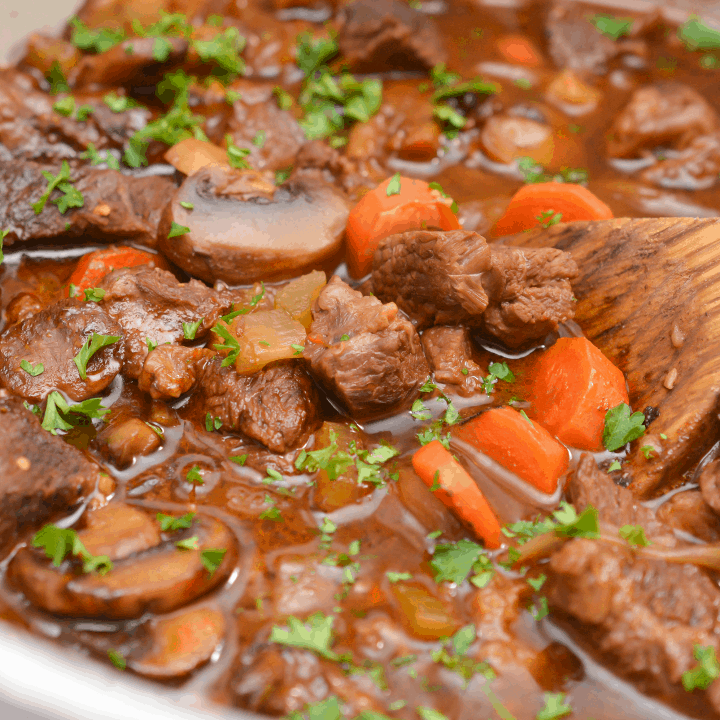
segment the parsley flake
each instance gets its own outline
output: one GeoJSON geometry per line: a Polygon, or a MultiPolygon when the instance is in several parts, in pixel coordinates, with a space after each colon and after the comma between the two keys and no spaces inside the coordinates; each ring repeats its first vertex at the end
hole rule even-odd
{"type": "Polygon", "coordinates": [[[33,377],[36,377],[44,372],[44,367],[43,363],[39,363],[32,365],[28,360],[24,359],[20,363],[20,367],[26,372],[33,377]]]}
{"type": "Polygon", "coordinates": [[[572,712],[572,708],[565,702],[566,698],[566,693],[557,693],[545,692],[545,706],[537,713],[536,720],[554,720],[569,714],[572,712]]]}
{"type": "Polygon", "coordinates": [[[200,469],[198,465],[193,465],[186,475],[186,481],[192,484],[203,485],[204,483],[204,479],[200,473],[200,469]]]}
{"type": "Polygon", "coordinates": [[[618,450],[628,443],[642,436],[645,431],[644,421],[646,417],[640,412],[631,413],[631,408],[624,402],[606,411],[603,435],[603,444],[609,451],[613,452],[618,450]]]}
{"type": "Polygon", "coordinates": [[[197,332],[204,319],[205,318],[201,318],[194,322],[183,322],[182,325],[183,330],[184,338],[188,340],[194,340],[197,332]]]}
{"type": "Polygon", "coordinates": [[[173,220],[171,223],[171,228],[168,234],[168,239],[175,237],[184,235],[191,231],[189,227],[180,225],[173,220]]]}
{"type": "Polygon", "coordinates": [[[198,536],[191,536],[191,537],[180,540],[175,543],[176,547],[181,550],[195,550],[199,548],[199,540],[198,536]]]}
{"type": "Polygon", "coordinates": [[[401,177],[399,172],[393,175],[388,184],[386,190],[386,195],[389,196],[400,194],[401,190],[401,177]]]}
{"type": "Polygon", "coordinates": [[[715,647],[709,645],[705,646],[694,644],[694,657],[700,663],[697,667],[691,670],[686,671],[682,676],[682,683],[685,690],[690,692],[696,689],[706,689],[716,679],[720,676],[720,666],[716,657],[715,647]]]}
{"type": "Polygon", "coordinates": [[[127,664],[125,659],[122,654],[112,648],[107,651],[108,657],[114,666],[120,670],[125,670],[127,664]]]}
{"type": "Polygon", "coordinates": [[[52,560],[54,566],[59,567],[68,555],[79,558],[83,563],[83,572],[87,573],[94,572],[104,575],[112,569],[113,565],[108,556],[94,556],[87,551],[77,532],[71,529],[61,528],[51,523],[42,527],[34,536],[32,540],[33,547],[42,548],[47,556],[52,560]]]}
{"type": "Polygon", "coordinates": [[[186,514],[179,517],[168,515],[161,513],[157,513],[156,517],[160,525],[163,532],[171,532],[183,529],[187,529],[192,526],[196,513],[194,512],[189,512],[186,514]]]}
{"type": "Polygon", "coordinates": [[[631,546],[645,547],[653,543],[646,537],[644,529],[638,525],[624,525],[619,530],[619,535],[628,542],[631,546]]]}
{"type": "Polygon", "coordinates": [[[621,18],[603,14],[598,14],[589,19],[599,32],[615,40],[630,33],[634,20],[631,18],[621,18]]]}
{"type": "Polygon", "coordinates": [[[412,580],[412,574],[407,572],[401,572],[387,571],[386,576],[390,583],[395,583],[406,580],[412,580]]]}
{"type": "Polygon", "coordinates": [[[77,355],[73,359],[79,374],[83,380],[87,379],[87,365],[93,355],[101,349],[117,342],[121,339],[120,336],[111,336],[101,335],[93,332],[91,337],[86,339],[83,345],[77,355]]]}
{"type": "Polygon", "coordinates": [[[270,642],[309,650],[329,660],[336,660],[340,657],[330,649],[333,641],[332,629],[335,618],[318,612],[309,616],[305,622],[293,616],[287,617],[287,628],[277,626],[273,626],[270,635],[270,642]]]}
{"type": "Polygon", "coordinates": [[[200,556],[202,564],[211,576],[212,576],[221,564],[228,549],[220,548],[209,548],[202,551],[200,556]]]}
{"type": "Polygon", "coordinates": [[[244,465],[248,457],[248,454],[244,454],[240,455],[230,456],[229,459],[232,462],[237,464],[241,466],[244,465]]]}

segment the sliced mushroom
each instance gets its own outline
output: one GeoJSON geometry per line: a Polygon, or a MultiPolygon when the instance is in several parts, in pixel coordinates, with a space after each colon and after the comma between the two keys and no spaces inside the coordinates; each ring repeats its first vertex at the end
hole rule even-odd
{"type": "Polygon", "coordinates": [[[242,172],[220,166],[208,166],[186,179],[166,209],[159,227],[160,245],[164,254],[188,273],[209,282],[221,280],[231,284],[249,283],[260,279],[273,280],[297,276],[317,265],[338,251],[346,225],[348,206],[345,196],[324,180],[321,173],[308,171],[298,174],[278,188],[268,183],[260,173],[242,172]],[[167,237],[177,226],[189,228],[185,234],[167,237]]]}
{"type": "Polygon", "coordinates": [[[129,657],[127,663],[129,668],[145,676],[156,678],[166,678],[183,676],[208,661],[223,638],[226,626],[224,617],[218,609],[210,604],[177,612],[170,616],[152,619],[149,626],[151,645],[140,657],[129,657]]]}
{"type": "Polygon", "coordinates": [[[137,520],[133,519],[125,530],[93,527],[78,533],[89,552],[105,549],[114,566],[105,576],[95,573],[83,574],[77,560],[65,560],[59,568],[54,567],[43,551],[27,547],[20,550],[11,563],[9,573],[12,582],[21,589],[33,604],[51,613],[74,617],[100,617],[110,619],[136,618],[147,612],[165,613],[177,609],[211,590],[227,578],[236,562],[237,548],[233,534],[222,522],[205,516],[198,516],[190,529],[169,534],[165,539],[150,547],[147,535],[132,553],[128,554],[128,533],[138,533],[137,520]],[[222,549],[226,551],[219,566],[212,573],[204,566],[201,553],[211,549],[222,549]],[[198,541],[196,549],[179,549],[176,542],[196,536],[198,541]],[[112,537],[101,538],[108,531],[112,537]]]}

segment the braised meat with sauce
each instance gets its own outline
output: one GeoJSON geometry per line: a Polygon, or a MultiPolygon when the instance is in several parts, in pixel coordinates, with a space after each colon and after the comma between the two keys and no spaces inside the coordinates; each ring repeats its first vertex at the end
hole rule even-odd
{"type": "Polygon", "coordinates": [[[720,718],[720,562],[718,311],[720,248],[717,71],[718,19],[566,2],[543,2],[516,8],[459,0],[435,3],[394,0],[155,3],[86,1],[58,37],[33,34],[16,65],[0,71],[0,436],[3,440],[0,521],[0,611],[5,631],[47,635],[63,652],[89,656],[117,680],[121,670],[233,707],[289,720],[641,719],[667,717],[720,718]],[[634,687],[624,691],[598,665],[634,687]]]}

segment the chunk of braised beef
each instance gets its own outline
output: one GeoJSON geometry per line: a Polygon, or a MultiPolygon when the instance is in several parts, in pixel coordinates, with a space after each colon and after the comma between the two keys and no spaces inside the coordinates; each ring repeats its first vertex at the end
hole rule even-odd
{"type": "Polygon", "coordinates": [[[155,84],[169,69],[183,60],[189,47],[188,39],[176,37],[165,37],[164,41],[169,45],[165,60],[157,60],[156,47],[157,38],[153,37],[127,39],[102,53],[84,55],[80,61],[68,75],[68,81],[72,88],[81,88],[124,85],[147,86],[155,84]]]}
{"type": "Polygon", "coordinates": [[[720,132],[716,132],[694,138],[687,147],[679,151],[644,170],[640,175],[641,179],[647,182],[663,188],[686,190],[696,190],[707,189],[715,185],[720,174],[720,132]]]}
{"type": "Polygon", "coordinates": [[[699,477],[699,482],[700,488],[703,498],[706,503],[716,514],[720,515],[720,460],[716,459],[706,465],[702,470],[699,477]]]}
{"type": "Polygon", "coordinates": [[[552,5],[547,18],[546,29],[549,51],[554,62],[560,69],[568,68],[577,71],[601,75],[607,71],[608,62],[618,55],[620,50],[618,43],[599,32],[589,20],[590,16],[586,9],[574,3],[559,2],[552,5]]]}
{"type": "Polygon", "coordinates": [[[5,311],[6,322],[8,326],[21,322],[31,317],[39,312],[43,309],[43,305],[39,298],[33,294],[28,292],[21,292],[13,298],[8,304],[5,311]]]}
{"type": "Polygon", "coordinates": [[[106,147],[107,142],[103,135],[92,122],[82,122],[53,111],[53,105],[57,98],[39,91],[34,80],[30,75],[12,70],[0,71],[0,159],[4,163],[16,160],[30,160],[47,163],[73,159],[92,142],[99,149],[106,147]]]}
{"type": "Polygon", "coordinates": [[[419,389],[430,373],[418,334],[410,322],[399,312],[396,304],[392,302],[384,304],[374,297],[365,296],[351,288],[337,276],[333,276],[328,284],[324,287],[312,308],[313,319],[303,354],[313,374],[326,389],[336,395],[352,416],[358,418],[384,414],[399,408],[419,395],[419,389]]]}
{"type": "Polygon", "coordinates": [[[138,385],[154,398],[175,398],[194,388],[191,404],[203,417],[208,414],[220,421],[224,432],[238,431],[261,443],[274,452],[283,453],[301,445],[319,422],[319,396],[314,384],[299,361],[293,360],[272,363],[253,375],[240,375],[233,366],[222,367],[222,357],[207,349],[170,346],[161,346],[151,352],[145,361],[138,385]]]}
{"type": "Polygon", "coordinates": [[[466,327],[437,326],[427,329],[421,336],[424,351],[436,380],[440,382],[462,386],[469,390],[474,388],[482,375],[480,366],[473,360],[470,333],[466,327]]]}
{"type": "Polygon", "coordinates": [[[60,390],[75,401],[81,401],[98,394],[109,385],[121,369],[125,356],[125,343],[121,327],[96,303],[69,299],[55,303],[17,324],[10,326],[0,337],[0,383],[15,394],[33,403],[41,403],[52,390],[60,390]],[[86,379],[82,378],[74,360],[85,343],[94,334],[118,337],[118,341],[99,350],[91,357],[86,367],[86,379]],[[30,371],[20,366],[23,360],[28,362],[30,371]]]}
{"type": "Polygon", "coordinates": [[[131,240],[150,246],[155,244],[160,213],[175,191],[175,183],[167,177],[155,176],[135,178],[110,169],[105,170],[86,166],[71,170],[72,186],[82,195],[83,207],[69,208],[63,215],[52,201],[62,196],[56,189],[39,214],[35,213],[33,206],[47,190],[48,180],[41,172],[46,171],[57,177],[61,170],[60,164],[44,165],[33,162],[0,162],[0,227],[10,231],[5,242],[33,241],[64,237],[76,238],[87,235],[104,241],[131,240]]]}
{"type": "Polygon", "coordinates": [[[199,404],[203,412],[221,419],[225,428],[240,431],[278,453],[283,453],[302,444],[319,422],[319,397],[316,387],[300,362],[296,360],[285,360],[272,363],[253,375],[239,375],[233,367],[222,367],[220,357],[215,357],[205,365],[194,401],[199,404]]]}
{"type": "Polygon", "coordinates": [[[657,518],[671,528],[676,529],[709,543],[714,543],[720,541],[720,518],[706,503],[701,492],[697,490],[690,490],[674,494],[658,508],[657,518]]]}
{"type": "Polygon", "coordinates": [[[543,337],[574,315],[570,279],[577,275],[577,266],[568,253],[551,248],[519,249],[496,245],[488,246],[484,238],[473,231],[412,231],[390,236],[381,241],[374,255],[372,282],[376,296],[385,301],[395,301],[410,317],[419,329],[434,325],[461,324],[477,329],[513,348],[543,337]]]}
{"type": "Polygon", "coordinates": [[[344,8],[341,17],[341,28],[338,34],[338,43],[342,57],[354,72],[382,72],[389,68],[396,70],[425,70],[446,61],[447,55],[443,40],[433,20],[424,13],[399,0],[357,0],[344,8]]]}
{"type": "Polygon", "coordinates": [[[140,374],[151,344],[177,343],[185,338],[183,323],[194,323],[201,320],[194,337],[201,339],[215,323],[222,313],[227,311],[232,301],[229,293],[218,293],[197,280],[192,279],[187,283],[180,283],[173,274],[161,269],[142,266],[135,268],[115,270],[105,277],[100,285],[106,292],[101,303],[106,312],[117,321],[125,333],[127,352],[123,372],[136,379],[140,374]]]}
{"type": "Polygon", "coordinates": [[[653,511],[640,503],[629,489],[616,485],[608,474],[599,469],[592,454],[584,453],[575,471],[571,476],[567,488],[568,497],[580,513],[588,504],[596,508],[602,521],[618,527],[629,525],[639,525],[644,529],[647,536],[657,543],[669,546],[675,545],[675,539],[671,531],[660,522],[653,511]]]}
{"type": "MultiPolygon", "coordinates": [[[[639,558],[632,549],[584,538],[575,538],[551,556],[547,569],[548,580],[543,588],[551,605],[583,623],[583,635],[594,651],[601,653],[615,671],[638,682],[643,690],[669,696],[674,693],[685,694],[680,683],[683,674],[697,666],[694,650],[696,646],[712,646],[718,653],[720,642],[720,589],[700,568],[689,564],[678,564],[639,558]]],[[[716,711],[720,709],[718,681],[714,681],[705,695],[716,711]]]]}
{"type": "Polygon", "coordinates": [[[669,147],[680,150],[687,148],[697,137],[715,132],[720,124],[717,112],[696,90],[679,82],[666,82],[642,87],[634,92],[629,102],[616,117],[608,133],[607,151],[611,157],[637,157],[645,151],[660,147],[669,147]]]}
{"type": "Polygon", "coordinates": [[[66,514],[95,489],[100,475],[98,468],[77,449],[43,429],[37,416],[27,409],[20,398],[10,396],[6,390],[0,390],[0,435],[3,439],[0,461],[0,547],[7,548],[20,532],[38,527],[56,514],[66,514]]]}
{"type": "Polygon", "coordinates": [[[275,99],[272,84],[253,83],[246,81],[240,84],[236,83],[233,87],[237,87],[242,96],[233,103],[232,114],[228,122],[227,131],[239,147],[247,148],[250,152],[246,159],[252,168],[259,170],[281,170],[293,166],[298,152],[306,141],[304,132],[290,111],[280,109],[275,99]]]}

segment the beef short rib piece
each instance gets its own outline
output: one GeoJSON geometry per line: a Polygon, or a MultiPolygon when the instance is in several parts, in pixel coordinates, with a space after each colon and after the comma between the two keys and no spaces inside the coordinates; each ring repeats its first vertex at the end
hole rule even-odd
{"type": "Polygon", "coordinates": [[[0,337],[0,383],[14,393],[33,403],[41,403],[52,390],[60,390],[78,402],[98,394],[111,383],[120,370],[125,357],[125,347],[122,329],[97,303],[67,299],[54,304],[23,321],[8,328],[0,337]],[[119,337],[116,342],[97,351],[87,363],[86,379],[82,380],[74,360],[83,345],[94,334],[119,337]],[[34,368],[41,362],[44,371],[34,376],[20,366],[24,359],[34,368]]]}
{"type": "Polygon", "coordinates": [[[627,377],[632,408],[642,411],[650,405],[660,413],[648,428],[652,436],[634,444],[623,470],[631,480],[630,489],[638,496],[647,497],[662,493],[664,488],[675,487],[678,478],[694,467],[720,434],[720,368],[717,361],[720,350],[720,282],[716,270],[720,257],[720,220],[686,218],[621,219],[593,222],[575,222],[504,239],[506,244],[525,248],[551,246],[571,253],[581,271],[574,284],[577,321],[585,333],[627,377]],[[650,443],[657,449],[649,459],[643,455],[640,446],[650,443]],[[657,437],[662,432],[668,440],[657,437]]]}
{"type": "Polygon", "coordinates": [[[338,35],[339,48],[344,61],[348,63],[352,71],[365,73],[386,71],[389,67],[395,70],[426,70],[446,61],[447,55],[441,35],[431,18],[400,0],[357,0],[344,8],[341,18],[341,28],[338,35]]]}
{"type": "Polygon", "coordinates": [[[482,236],[470,231],[412,231],[390,236],[381,241],[374,255],[372,283],[375,294],[384,301],[393,301],[408,314],[419,329],[441,324],[464,324],[515,348],[540,338],[557,329],[559,323],[572,318],[574,311],[570,281],[577,273],[575,262],[567,253],[548,248],[539,248],[532,251],[487,244],[482,236]]]}
{"type": "Polygon", "coordinates": [[[361,418],[389,413],[418,396],[420,388],[429,375],[429,367],[424,356],[420,339],[412,323],[400,314],[395,303],[382,304],[377,298],[365,296],[351,288],[338,277],[334,275],[324,288],[312,307],[312,321],[303,355],[310,365],[311,372],[327,390],[335,394],[354,417],[361,418]]]}
{"type": "Polygon", "coordinates": [[[0,227],[10,231],[5,243],[42,240],[59,237],[74,238],[89,235],[95,239],[107,241],[132,240],[150,246],[155,246],[160,215],[175,190],[175,184],[168,177],[152,176],[137,179],[114,170],[85,167],[71,170],[70,176],[74,187],[83,195],[83,207],[69,209],[62,215],[52,201],[60,196],[60,191],[54,191],[41,213],[35,214],[32,205],[39,200],[48,187],[48,181],[41,172],[46,171],[55,176],[61,171],[61,164],[46,165],[28,161],[0,162],[0,227]]]}
{"type": "Polygon", "coordinates": [[[138,378],[149,350],[148,341],[161,345],[168,343],[177,343],[185,339],[183,323],[193,323],[202,320],[194,336],[201,339],[233,302],[229,292],[216,292],[194,278],[187,283],[180,283],[171,273],[161,269],[141,266],[136,268],[116,270],[105,277],[100,285],[106,292],[101,304],[107,313],[117,321],[125,333],[127,354],[123,372],[133,378],[138,378]]]}
{"type": "Polygon", "coordinates": [[[675,149],[684,149],[697,137],[711,133],[719,127],[720,121],[715,110],[697,91],[686,85],[674,81],[640,88],[634,92],[629,102],[615,119],[608,133],[608,154],[614,157],[638,157],[642,151],[661,146],[669,146],[675,149]]]}
{"type": "Polygon", "coordinates": [[[0,435],[3,439],[0,457],[0,549],[6,549],[19,533],[30,528],[38,528],[55,514],[67,512],[95,489],[100,471],[79,450],[43,429],[38,418],[24,406],[21,398],[9,396],[6,390],[0,390],[0,435]]]}
{"type": "Polygon", "coordinates": [[[272,363],[253,375],[240,375],[233,366],[222,367],[222,357],[207,349],[163,345],[157,348],[146,359],[139,380],[139,388],[150,393],[153,398],[175,398],[194,388],[195,392],[191,402],[203,417],[207,414],[222,421],[222,431],[239,431],[263,444],[274,452],[283,453],[302,444],[318,423],[319,413],[319,397],[316,387],[300,362],[295,360],[272,363]]]}

